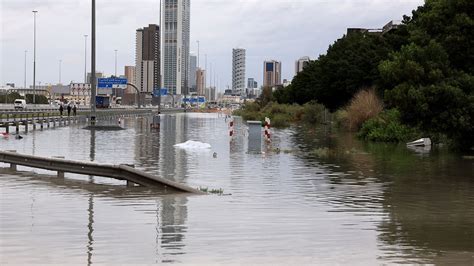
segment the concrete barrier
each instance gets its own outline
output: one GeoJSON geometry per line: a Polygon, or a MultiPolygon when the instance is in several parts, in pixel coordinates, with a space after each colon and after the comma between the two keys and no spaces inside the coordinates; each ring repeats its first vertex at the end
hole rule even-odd
{"type": "Polygon", "coordinates": [[[176,182],[149,174],[126,165],[116,165],[100,164],[89,162],[84,162],[74,161],[56,158],[49,158],[26,155],[19,154],[11,151],[0,151],[0,162],[8,163],[16,169],[17,164],[18,165],[54,171],[61,173],[72,173],[88,175],[108,177],[120,180],[123,180],[144,186],[153,187],[160,187],[177,191],[182,192],[198,194],[206,194],[198,190],[176,182]]]}

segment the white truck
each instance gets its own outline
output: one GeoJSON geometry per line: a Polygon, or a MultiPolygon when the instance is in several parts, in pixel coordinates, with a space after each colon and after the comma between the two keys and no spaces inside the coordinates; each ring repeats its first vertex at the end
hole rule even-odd
{"type": "Polygon", "coordinates": [[[18,109],[25,110],[27,106],[26,101],[27,100],[21,99],[15,99],[14,104],[14,109],[16,110],[18,109]]]}

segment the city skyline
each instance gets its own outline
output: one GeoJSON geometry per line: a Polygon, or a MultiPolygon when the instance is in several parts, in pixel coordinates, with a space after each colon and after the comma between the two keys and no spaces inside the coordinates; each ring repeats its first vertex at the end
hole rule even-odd
{"type": "MultiPolygon", "coordinates": [[[[412,11],[424,1],[336,1],[329,3],[322,1],[272,1],[272,8],[264,9],[266,1],[227,1],[193,0],[191,4],[191,31],[190,50],[197,53],[196,41],[200,40],[200,66],[205,69],[204,57],[207,53],[208,69],[211,62],[215,73],[218,77],[221,91],[232,84],[232,59],[228,51],[234,47],[245,47],[247,51],[247,76],[254,76],[259,84],[263,84],[261,64],[264,60],[273,59],[283,62],[282,79],[292,80],[294,73],[294,61],[306,55],[314,59],[325,52],[328,46],[343,35],[348,27],[361,27],[376,28],[393,19],[401,19],[403,15],[410,15],[412,11]],[[293,15],[277,20],[269,19],[276,11],[293,15]],[[350,17],[350,19],[335,19],[339,17],[350,17]]],[[[39,10],[37,18],[37,83],[57,83],[57,61],[62,59],[62,80],[66,85],[71,81],[82,82],[84,73],[84,34],[90,34],[90,3],[86,1],[45,1],[33,3],[21,2],[7,0],[2,3],[2,24],[13,25],[7,28],[2,28],[1,41],[1,85],[12,82],[21,87],[24,80],[24,50],[32,51],[33,42],[33,21],[31,10],[39,10]],[[68,41],[52,41],[58,32],[68,41]],[[75,20],[70,20],[71,12],[75,12],[75,20]]],[[[114,50],[118,49],[118,69],[122,70],[124,65],[134,65],[135,30],[147,24],[159,24],[159,1],[144,0],[139,3],[112,5],[108,2],[98,2],[97,39],[97,71],[114,74],[114,50]],[[130,8],[138,11],[133,14],[125,15],[130,8]]],[[[32,55],[27,53],[27,86],[32,85],[32,55]]],[[[90,57],[90,39],[87,49],[90,57]]]]}

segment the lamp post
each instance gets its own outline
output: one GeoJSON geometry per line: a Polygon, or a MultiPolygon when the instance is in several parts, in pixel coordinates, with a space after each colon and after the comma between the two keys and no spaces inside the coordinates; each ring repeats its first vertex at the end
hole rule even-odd
{"type": "Polygon", "coordinates": [[[162,18],[162,0],[160,0],[160,13],[159,18],[160,22],[159,31],[159,37],[160,41],[159,42],[160,46],[159,50],[160,56],[160,63],[159,61],[160,67],[160,75],[158,99],[158,117],[161,113],[161,88],[164,87],[163,76],[162,74],[164,70],[163,69],[163,65],[161,63],[163,59],[163,52],[162,45],[163,41],[162,36],[163,38],[162,31],[162,25],[163,27],[162,18]]]}
{"type": "Polygon", "coordinates": [[[85,53],[84,70],[84,84],[85,84],[89,83],[87,81],[87,39],[88,35],[84,35],[85,39],[85,50],[84,48],[85,53]]]}
{"type": "Polygon", "coordinates": [[[59,60],[59,83],[57,84],[61,84],[61,68],[62,60],[59,60]]]}
{"type": "Polygon", "coordinates": [[[27,50],[25,50],[24,53],[24,87],[26,90],[26,85],[27,69],[27,50]]]}
{"type": "Polygon", "coordinates": [[[119,50],[114,50],[115,52],[115,77],[117,77],[117,51],[119,50]]]}
{"type": "Polygon", "coordinates": [[[197,40],[197,51],[198,49],[197,63],[198,69],[200,66],[200,42],[201,41],[197,40]]]}
{"type": "Polygon", "coordinates": [[[92,0],[92,16],[91,43],[91,78],[91,98],[90,100],[91,108],[90,123],[93,127],[96,123],[96,71],[95,67],[96,59],[96,29],[95,25],[96,21],[95,12],[95,0],[92,0]]]}
{"type": "Polygon", "coordinates": [[[34,10],[33,9],[34,19],[34,52],[33,71],[33,104],[36,105],[36,98],[35,100],[36,92],[36,76],[35,78],[36,72],[36,15],[38,11],[34,10]]]}

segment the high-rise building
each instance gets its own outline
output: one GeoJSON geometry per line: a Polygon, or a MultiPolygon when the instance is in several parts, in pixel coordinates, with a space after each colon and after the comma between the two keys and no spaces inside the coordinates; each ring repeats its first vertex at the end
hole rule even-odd
{"type": "Polygon", "coordinates": [[[249,89],[253,89],[258,88],[258,82],[254,80],[256,79],[253,78],[248,78],[247,88],[249,89]]]}
{"type": "Polygon", "coordinates": [[[172,94],[180,95],[186,93],[186,89],[189,85],[189,76],[187,72],[189,68],[190,25],[190,0],[162,0],[162,8],[161,25],[163,25],[162,38],[162,45],[163,55],[161,63],[163,71],[163,87],[167,88],[172,94]]]}
{"type": "Polygon", "coordinates": [[[206,71],[200,68],[197,68],[196,75],[196,89],[197,95],[202,96],[206,95],[205,94],[206,82],[206,71]]]}
{"type": "MultiPolygon", "coordinates": [[[[124,74],[127,79],[129,84],[130,83],[134,84],[136,83],[135,78],[135,66],[125,66],[124,73],[124,74]]],[[[136,92],[136,90],[131,86],[127,86],[127,88],[125,92],[129,94],[135,94],[136,92]]]]}
{"type": "Polygon", "coordinates": [[[246,53],[246,49],[237,48],[233,50],[233,54],[232,75],[232,89],[234,93],[240,92],[245,90],[245,83],[246,53]]]}
{"type": "Polygon", "coordinates": [[[136,47],[135,84],[141,93],[152,93],[154,89],[159,89],[160,87],[160,30],[158,25],[152,24],[145,28],[136,30],[136,47]]]}
{"type": "Polygon", "coordinates": [[[272,87],[277,85],[281,85],[281,62],[273,60],[269,60],[271,61],[265,61],[264,63],[264,67],[263,74],[264,72],[263,81],[263,86],[266,87],[272,87]]]}
{"type": "Polygon", "coordinates": [[[295,66],[295,75],[296,75],[304,69],[310,62],[310,58],[306,56],[305,56],[296,61],[295,66]]]}
{"type": "Polygon", "coordinates": [[[196,80],[197,62],[197,56],[193,54],[190,55],[189,71],[188,69],[189,76],[188,81],[189,79],[189,87],[191,91],[195,92],[196,90],[196,84],[197,78],[196,80]]]}

